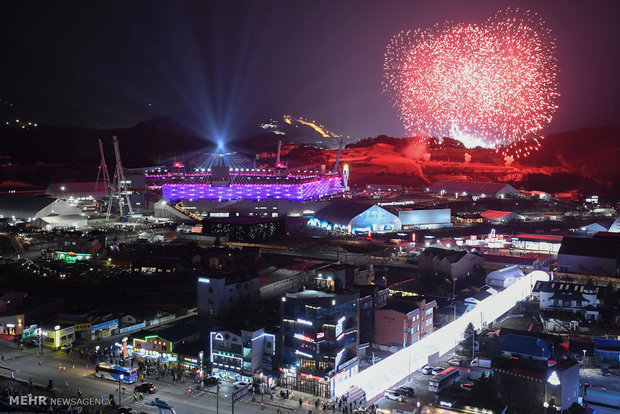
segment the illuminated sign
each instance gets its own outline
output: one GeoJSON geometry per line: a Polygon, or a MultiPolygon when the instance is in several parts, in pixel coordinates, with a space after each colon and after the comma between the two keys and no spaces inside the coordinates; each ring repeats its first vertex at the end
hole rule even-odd
{"type": "Polygon", "coordinates": [[[295,333],[294,336],[295,338],[303,340],[309,342],[313,342],[312,338],[309,337],[302,334],[295,333]]]}
{"type": "Polygon", "coordinates": [[[208,283],[206,284],[210,283],[210,279],[208,278],[203,277],[199,277],[198,280],[201,283],[208,283]]]}
{"type": "Polygon", "coordinates": [[[316,336],[317,339],[323,338],[325,335],[325,333],[323,332],[318,332],[316,336]]]}
{"type": "Polygon", "coordinates": [[[345,319],[345,317],[344,316],[339,319],[335,328],[335,336],[338,337],[339,337],[342,332],[343,328],[343,326],[342,325],[345,319]]]}
{"type": "Polygon", "coordinates": [[[298,350],[297,351],[296,349],[295,354],[307,357],[308,358],[312,358],[314,357],[310,354],[305,353],[298,350]]]}
{"type": "Polygon", "coordinates": [[[547,382],[551,384],[552,385],[556,385],[554,386],[560,385],[561,382],[558,376],[556,371],[553,371],[549,378],[548,378],[547,382]]]}
{"type": "Polygon", "coordinates": [[[224,339],[221,333],[216,333],[215,338],[217,340],[224,340],[224,339]]]}
{"type": "Polygon", "coordinates": [[[311,326],[314,324],[310,321],[298,318],[297,321],[298,323],[310,326],[311,326]]]}

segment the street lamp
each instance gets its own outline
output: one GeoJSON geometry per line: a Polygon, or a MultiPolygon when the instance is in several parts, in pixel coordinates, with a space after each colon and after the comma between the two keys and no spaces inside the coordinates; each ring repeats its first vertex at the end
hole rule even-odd
{"type": "Polygon", "coordinates": [[[118,389],[119,395],[119,407],[123,406],[122,405],[122,400],[121,387],[121,383],[124,377],[124,375],[122,374],[120,374],[119,379],[119,391],[118,389]]]}

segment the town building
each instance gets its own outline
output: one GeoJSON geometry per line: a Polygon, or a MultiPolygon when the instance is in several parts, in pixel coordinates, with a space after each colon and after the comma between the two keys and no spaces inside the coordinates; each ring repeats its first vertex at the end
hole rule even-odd
{"type": "Polygon", "coordinates": [[[355,285],[370,285],[375,277],[375,270],[372,264],[360,266],[345,264],[330,264],[325,266],[317,267],[314,272],[314,289],[334,292],[338,292],[350,288],[355,285]]]}
{"type": "Polygon", "coordinates": [[[375,324],[375,315],[377,310],[382,308],[386,305],[389,292],[389,288],[371,284],[357,286],[355,287],[360,293],[359,307],[360,317],[360,343],[375,343],[375,333],[376,329],[375,324]]]}
{"type": "Polygon", "coordinates": [[[197,278],[198,316],[205,318],[221,318],[229,316],[234,313],[238,313],[240,309],[249,310],[260,301],[260,276],[253,270],[237,270],[226,272],[214,272],[208,276],[201,276],[197,278]]]}
{"type": "Polygon", "coordinates": [[[402,298],[393,298],[383,307],[375,311],[375,343],[388,346],[397,347],[405,347],[418,341],[425,336],[434,331],[433,318],[433,312],[437,304],[434,300],[427,303],[425,299],[418,300],[414,300],[402,298]]]}
{"type": "Polygon", "coordinates": [[[387,210],[375,204],[374,205],[365,203],[343,200],[341,201],[334,201],[314,214],[308,221],[309,226],[326,230],[350,233],[387,232],[401,230],[401,221],[398,216],[387,210]]]}
{"type": "Polygon", "coordinates": [[[281,303],[281,372],[280,380],[281,386],[326,398],[331,398],[335,396],[336,385],[358,372],[359,324],[359,293],[347,294],[336,294],[311,290],[295,293],[287,293],[281,303]]]}
{"type": "Polygon", "coordinates": [[[208,328],[208,325],[196,318],[190,318],[174,325],[160,326],[156,328],[144,330],[132,335],[133,355],[141,359],[176,364],[178,363],[178,355],[175,350],[175,347],[183,343],[189,343],[197,341],[200,339],[201,332],[208,328]]]}
{"type": "Polygon", "coordinates": [[[512,249],[524,250],[533,252],[548,253],[556,254],[559,250],[563,240],[563,236],[557,235],[529,234],[519,234],[512,237],[511,242],[512,249]]]}
{"type": "Polygon", "coordinates": [[[563,346],[563,341],[561,337],[551,334],[527,331],[505,328],[501,328],[499,335],[499,343],[500,355],[507,358],[517,358],[540,361],[557,360],[561,358],[567,350],[563,346]]]}
{"type": "Polygon", "coordinates": [[[452,279],[463,279],[472,275],[476,272],[480,271],[484,260],[482,256],[476,253],[472,253],[465,251],[459,251],[434,247],[428,247],[419,255],[419,266],[421,274],[433,275],[445,277],[452,279]]]}
{"type": "Polygon", "coordinates": [[[234,327],[210,332],[210,361],[212,369],[212,374],[226,380],[235,381],[245,381],[250,383],[254,382],[254,378],[264,378],[269,389],[275,382],[274,371],[276,361],[276,334],[266,333],[264,327],[248,327],[234,327]]]}
{"type": "Polygon", "coordinates": [[[572,360],[561,360],[550,362],[545,361],[541,362],[533,361],[523,358],[512,358],[508,359],[498,358],[493,360],[493,375],[498,397],[508,405],[508,412],[523,413],[539,413],[546,412],[547,407],[551,412],[559,412],[569,407],[574,403],[579,401],[579,362],[572,360]]]}
{"type": "Polygon", "coordinates": [[[600,233],[591,238],[568,236],[564,237],[560,248],[558,252],[558,262],[557,266],[558,272],[596,275],[601,276],[616,276],[620,275],[620,238],[604,237],[599,237],[600,233]]]}
{"type": "Polygon", "coordinates": [[[427,188],[427,192],[442,195],[460,197],[498,198],[509,198],[518,196],[521,193],[513,187],[507,184],[469,181],[463,180],[441,180],[427,188]]]}
{"type": "Polygon", "coordinates": [[[417,210],[407,209],[399,210],[398,215],[403,230],[418,230],[443,228],[452,226],[451,219],[451,209],[448,208],[444,209],[415,209],[417,210]]]}
{"type": "Polygon", "coordinates": [[[589,281],[585,284],[563,282],[549,281],[547,282],[537,282],[534,288],[539,295],[540,310],[552,310],[567,311],[581,314],[587,320],[598,320],[599,313],[597,307],[597,298],[598,288],[593,285],[592,281],[589,281]]]}

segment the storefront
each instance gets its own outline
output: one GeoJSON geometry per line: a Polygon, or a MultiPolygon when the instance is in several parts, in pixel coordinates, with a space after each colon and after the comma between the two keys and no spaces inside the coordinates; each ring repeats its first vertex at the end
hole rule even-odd
{"type": "Polygon", "coordinates": [[[74,342],[75,338],[75,331],[74,326],[67,326],[61,327],[60,325],[56,325],[53,329],[47,329],[43,328],[41,332],[42,340],[42,345],[53,348],[59,348],[66,344],[70,344],[74,342]]]}
{"type": "Polygon", "coordinates": [[[17,315],[13,315],[0,318],[0,334],[3,339],[12,339],[14,335],[18,335],[22,332],[23,326],[24,316],[22,313],[17,315]]]}
{"type": "Polygon", "coordinates": [[[213,368],[212,373],[213,376],[216,376],[224,380],[229,381],[236,382],[241,381],[251,383],[253,382],[253,379],[238,372],[228,370],[219,368],[213,368]]]}

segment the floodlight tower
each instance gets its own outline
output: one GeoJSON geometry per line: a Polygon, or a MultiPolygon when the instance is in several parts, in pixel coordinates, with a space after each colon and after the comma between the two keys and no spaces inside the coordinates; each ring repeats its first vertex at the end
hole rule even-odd
{"type": "Polygon", "coordinates": [[[116,166],[112,190],[110,194],[110,198],[108,203],[107,218],[109,218],[111,210],[111,207],[115,197],[118,197],[119,207],[119,211],[121,218],[123,215],[123,205],[124,207],[123,195],[125,196],[129,212],[129,214],[133,214],[133,211],[128,191],[121,160],[117,137],[113,135],[113,143],[116,161],[116,166]]]}

